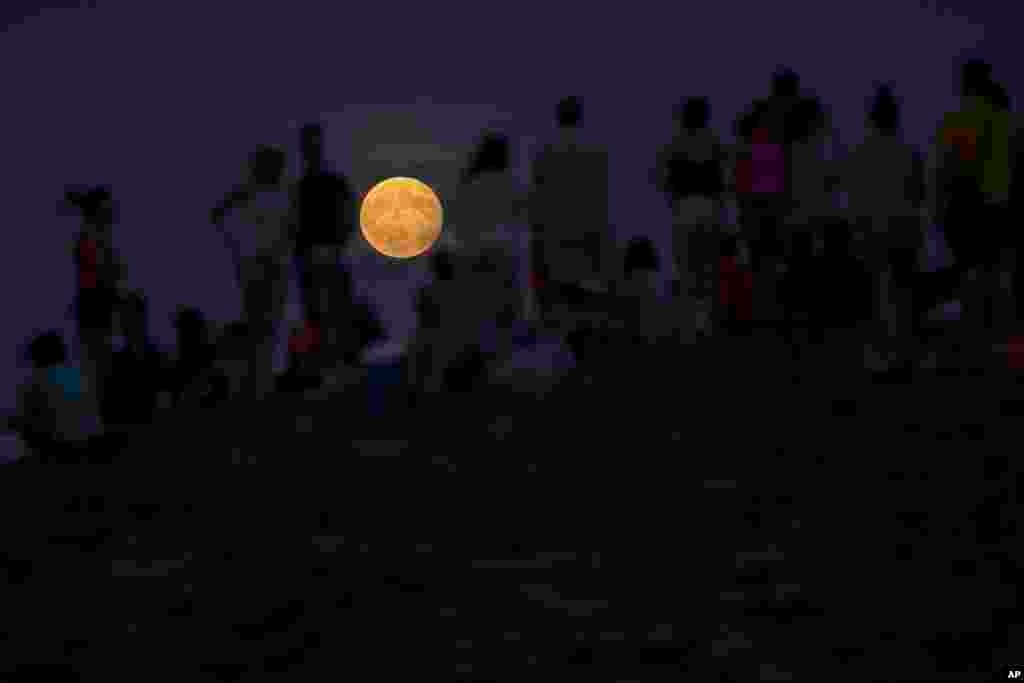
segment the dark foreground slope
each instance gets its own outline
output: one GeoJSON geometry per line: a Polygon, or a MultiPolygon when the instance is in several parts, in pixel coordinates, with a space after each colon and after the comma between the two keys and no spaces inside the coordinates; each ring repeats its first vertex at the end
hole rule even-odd
{"type": "Polygon", "coordinates": [[[1010,610],[1017,602],[1020,462],[1012,445],[1019,418],[1005,413],[1018,389],[1011,379],[918,377],[911,385],[873,385],[837,361],[841,345],[795,388],[781,350],[766,338],[680,356],[660,370],[570,382],[546,400],[479,393],[443,400],[372,423],[338,400],[313,403],[290,399],[162,425],[116,470],[132,492],[93,494],[63,493],[67,486],[39,481],[40,493],[24,503],[7,534],[4,681],[48,667],[53,680],[108,678],[119,673],[146,680],[416,680],[519,681],[546,679],[628,681],[812,680],[983,680],[1009,662],[1024,633],[1010,610]],[[270,467],[227,470],[233,448],[270,467]]]}

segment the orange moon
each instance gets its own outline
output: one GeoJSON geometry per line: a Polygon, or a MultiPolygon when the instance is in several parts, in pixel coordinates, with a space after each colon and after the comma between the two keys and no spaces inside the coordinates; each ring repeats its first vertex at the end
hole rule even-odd
{"type": "Polygon", "coordinates": [[[360,211],[360,225],[363,236],[376,251],[391,258],[408,259],[421,255],[429,249],[440,236],[443,224],[443,211],[441,203],[435,192],[426,184],[414,178],[404,177],[392,177],[377,183],[364,197],[360,211]]]}

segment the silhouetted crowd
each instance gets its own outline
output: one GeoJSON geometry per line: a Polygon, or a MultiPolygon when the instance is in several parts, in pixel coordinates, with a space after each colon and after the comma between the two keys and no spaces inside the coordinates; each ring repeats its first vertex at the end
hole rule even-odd
{"type": "MultiPolygon", "coordinates": [[[[443,238],[429,253],[431,279],[416,296],[419,329],[400,360],[405,393],[415,398],[445,392],[472,392],[497,381],[535,389],[546,380],[524,383],[511,358],[543,337],[560,340],[572,359],[551,376],[564,376],[567,367],[624,362],[622,353],[601,354],[604,341],[638,359],[640,348],[672,353],[720,334],[748,334],[760,327],[776,329],[797,357],[833,327],[863,327],[865,364],[873,372],[909,372],[929,365],[928,316],[941,302],[960,301],[963,314],[950,335],[963,341],[1009,331],[1024,312],[1021,236],[1014,226],[1020,220],[1022,140],[1007,92],[982,61],[968,61],[961,70],[959,109],[944,115],[925,154],[901,138],[901,102],[889,86],[878,86],[867,112],[865,140],[839,159],[829,108],[788,69],[773,74],[770,95],[754,100],[733,123],[734,143],[723,142],[710,126],[712,106],[706,97],[686,97],[674,111],[675,131],[654,162],[652,177],[671,209],[674,280],[668,292],[658,252],[650,238],[633,238],[620,253],[608,219],[609,163],[607,147],[587,131],[582,98],[567,97],[556,105],[557,134],[536,155],[530,188],[521,188],[512,173],[511,142],[505,135],[485,132],[460,180],[443,238]],[[923,251],[931,224],[941,225],[954,263],[938,270],[924,266],[923,251]]],[[[159,350],[149,336],[147,296],[125,287],[123,262],[112,236],[118,206],[109,186],[67,191],[63,201],[82,218],[73,246],[79,362],[72,365],[63,336],[52,331],[33,338],[24,350],[35,370],[19,392],[17,414],[9,420],[38,461],[94,457],[118,429],[148,425],[166,409],[215,407],[236,399],[260,400],[273,393],[295,391],[321,397],[367,381],[365,352],[386,337],[383,325],[368,303],[359,298],[342,251],[357,231],[359,195],[348,178],[324,161],[323,126],[309,123],[300,130],[303,175],[292,184],[285,178],[286,152],[262,145],[248,157],[248,175],[213,208],[210,218],[230,251],[241,298],[241,318],[218,330],[198,309],[182,308],[173,317],[178,340],[174,354],[159,350]],[[292,268],[297,272],[304,322],[287,331],[288,370],[278,377],[273,370],[292,268]]]]}

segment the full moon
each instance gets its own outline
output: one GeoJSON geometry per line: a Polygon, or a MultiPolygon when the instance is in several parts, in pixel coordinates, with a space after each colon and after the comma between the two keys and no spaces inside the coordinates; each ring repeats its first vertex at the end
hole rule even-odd
{"type": "Polygon", "coordinates": [[[443,211],[441,203],[434,191],[426,184],[414,178],[404,177],[392,177],[378,183],[367,192],[360,209],[360,220],[361,232],[369,244],[380,253],[393,258],[406,259],[418,256],[427,251],[440,236],[443,223],[443,211]]]}

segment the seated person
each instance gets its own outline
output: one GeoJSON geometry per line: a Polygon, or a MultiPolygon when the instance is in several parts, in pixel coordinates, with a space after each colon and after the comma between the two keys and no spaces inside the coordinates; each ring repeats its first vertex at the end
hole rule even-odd
{"type": "Polygon", "coordinates": [[[88,438],[99,435],[102,431],[99,412],[80,370],[67,362],[67,350],[60,332],[50,331],[36,337],[30,342],[27,355],[33,366],[31,376],[18,390],[16,414],[9,419],[9,426],[20,435],[32,455],[41,461],[60,462],[83,452],[88,438]]]}
{"type": "Polygon", "coordinates": [[[655,297],[659,296],[660,286],[658,282],[659,266],[659,261],[656,249],[652,241],[646,238],[634,238],[628,243],[624,260],[624,278],[619,290],[624,296],[635,298],[655,297]]]}
{"type": "Polygon", "coordinates": [[[418,326],[410,352],[408,369],[412,386],[424,389],[439,390],[444,384],[443,373],[470,334],[464,316],[460,315],[465,297],[465,282],[459,282],[457,277],[459,264],[454,253],[446,249],[437,249],[431,257],[432,280],[418,291],[416,303],[418,326]]]}
{"type": "Polygon", "coordinates": [[[121,305],[120,317],[124,339],[124,348],[115,350],[112,356],[111,373],[103,404],[104,423],[111,425],[143,425],[151,423],[156,413],[159,393],[167,388],[168,368],[167,360],[150,338],[147,327],[147,301],[139,291],[127,295],[121,305]]]}
{"type": "Polygon", "coordinates": [[[204,405],[215,398],[230,399],[239,396],[242,392],[248,376],[249,359],[251,346],[250,329],[245,321],[235,321],[225,326],[216,343],[214,358],[210,368],[205,371],[196,385],[198,401],[204,405]],[[215,396],[209,396],[212,389],[215,396]]]}
{"type": "Polygon", "coordinates": [[[613,315],[617,324],[633,343],[652,343],[666,338],[673,331],[671,311],[667,307],[660,276],[660,263],[654,243],[646,238],[634,238],[627,246],[624,262],[623,279],[619,287],[619,300],[613,315]]]}
{"type": "Polygon", "coordinates": [[[344,268],[331,268],[324,276],[324,289],[318,298],[316,314],[320,323],[318,331],[319,339],[313,354],[317,356],[317,364],[326,372],[330,373],[340,365],[351,366],[357,365],[361,356],[366,349],[384,338],[384,327],[369,303],[355,294],[350,274],[344,268]]]}
{"type": "Polygon", "coordinates": [[[173,321],[177,331],[177,357],[169,363],[169,370],[166,384],[172,395],[172,401],[175,406],[189,405],[202,407],[225,397],[222,374],[215,364],[218,356],[218,349],[211,340],[209,325],[200,310],[193,308],[181,308],[175,316],[173,321]]]}

